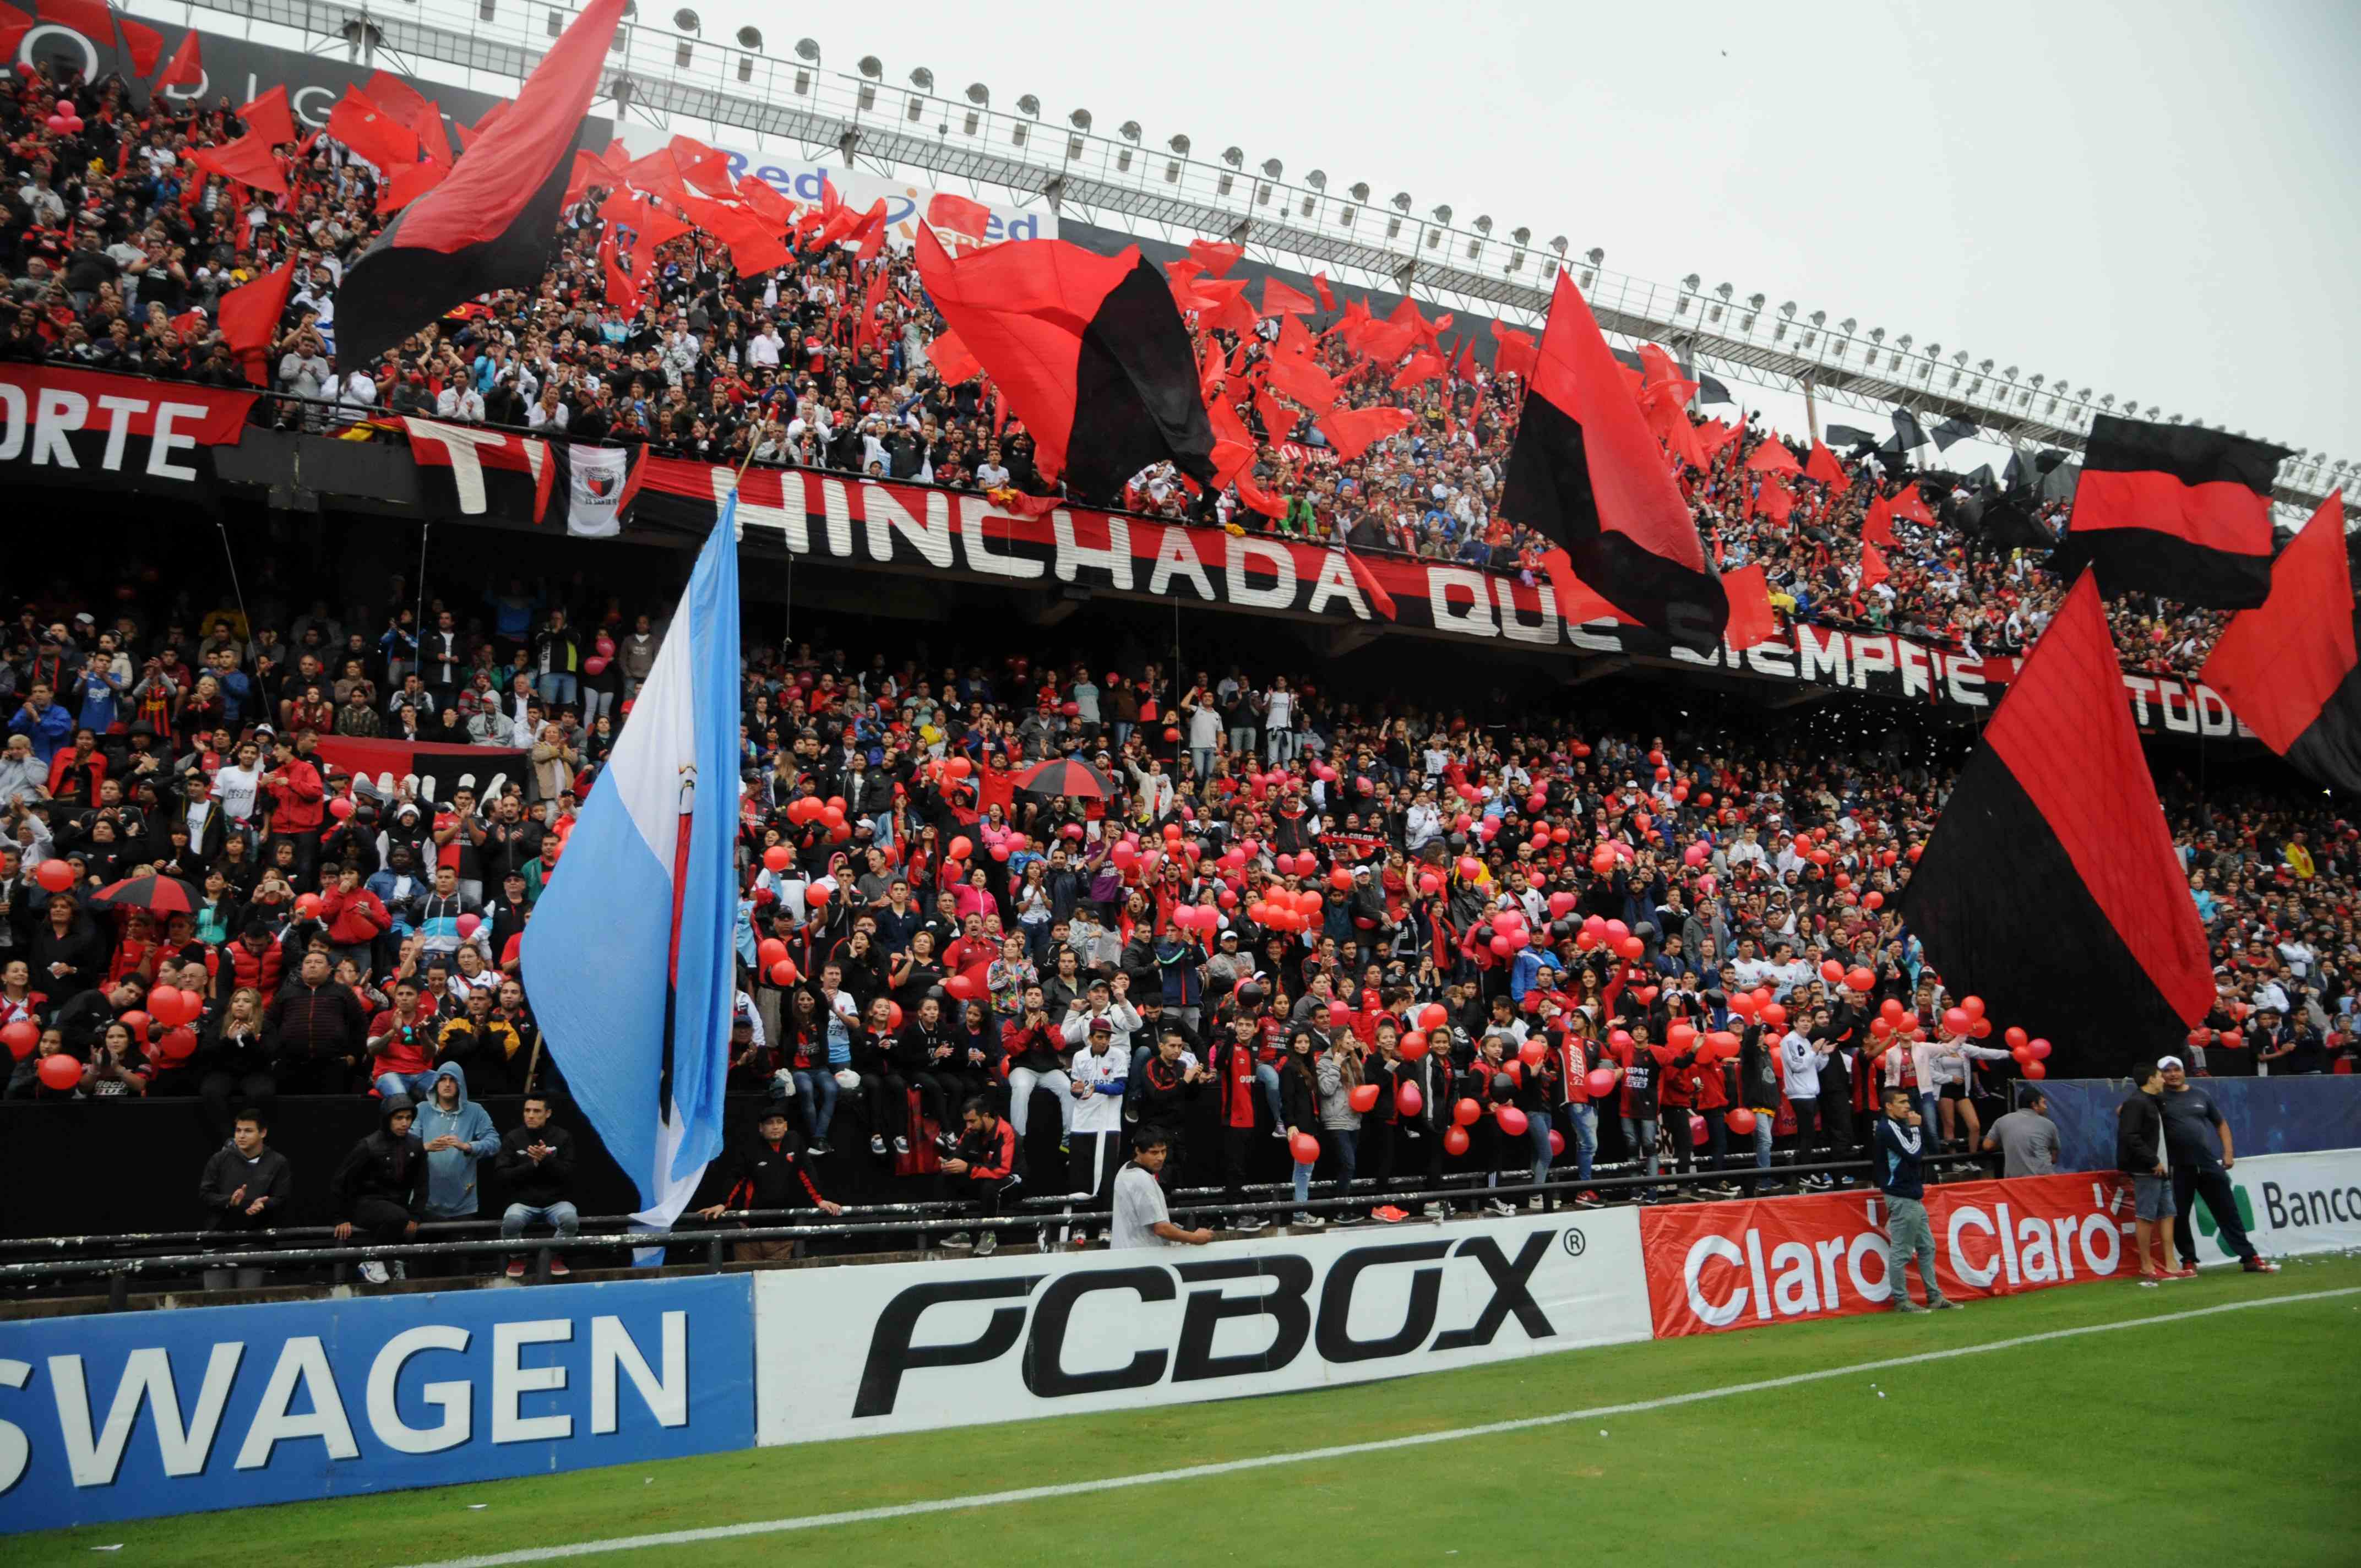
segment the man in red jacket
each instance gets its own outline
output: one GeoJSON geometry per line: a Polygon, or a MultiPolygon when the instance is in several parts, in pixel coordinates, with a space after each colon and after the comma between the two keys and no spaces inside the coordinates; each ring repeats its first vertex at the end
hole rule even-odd
{"type": "Polygon", "coordinates": [[[984,1223],[972,1240],[964,1230],[946,1237],[940,1245],[947,1248],[964,1248],[972,1244],[978,1256],[992,1255],[998,1244],[997,1231],[989,1223],[997,1217],[1022,1180],[1016,1169],[1019,1147],[1012,1124],[998,1114],[990,1100],[980,1094],[966,1101],[962,1114],[963,1131],[953,1157],[941,1160],[940,1170],[950,1190],[945,1196],[966,1205],[984,1223]]]}
{"type": "Polygon", "coordinates": [[[258,782],[271,802],[269,819],[272,839],[285,839],[294,843],[297,867],[305,880],[311,879],[316,868],[321,828],[324,813],[324,786],[316,765],[297,755],[292,737],[274,736],[271,742],[272,765],[258,782]]]}
{"type": "Polygon", "coordinates": [[[365,977],[376,969],[374,959],[377,941],[393,927],[391,916],[377,894],[363,886],[360,867],[349,862],[337,869],[334,884],[323,891],[319,914],[335,950],[335,960],[352,959],[365,977]]]}

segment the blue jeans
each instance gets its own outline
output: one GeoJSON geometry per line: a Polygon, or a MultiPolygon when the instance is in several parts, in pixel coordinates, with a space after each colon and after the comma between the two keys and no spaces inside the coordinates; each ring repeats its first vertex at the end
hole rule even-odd
{"type": "Polygon", "coordinates": [[[1323,1126],[1321,1130],[1321,1140],[1332,1157],[1337,1168],[1337,1179],[1340,1183],[1348,1184],[1355,1179],[1356,1172],[1357,1146],[1357,1130],[1354,1128],[1331,1128],[1323,1126]]]}
{"type": "Polygon", "coordinates": [[[1283,1133],[1286,1126],[1286,1119],[1283,1113],[1280,1086],[1276,1069],[1268,1063],[1257,1063],[1254,1069],[1254,1077],[1263,1091],[1271,1113],[1274,1127],[1283,1133]]]}
{"type": "Polygon", "coordinates": [[[513,1240],[522,1236],[528,1223],[545,1223],[552,1226],[560,1241],[573,1238],[578,1232],[578,1212],[571,1201],[560,1201],[543,1207],[512,1202],[505,1211],[501,1220],[500,1234],[503,1240],[513,1240]]]}
{"type": "Polygon", "coordinates": [[[1528,1135],[1533,1145],[1532,1182],[1537,1185],[1545,1184],[1553,1157],[1550,1146],[1553,1120],[1548,1111],[1528,1112],[1528,1135]]]}
{"type": "Polygon", "coordinates": [[[381,1098],[388,1098],[399,1094],[411,1099],[413,1102],[422,1103],[430,1096],[437,1073],[430,1070],[406,1074],[390,1071],[379,1074],[374,1085],[381,1098]]]}
{"type": "Polygon", "coordinates": [[[1300,1207],[1307,1202],[1310,1182],[1315,1165],[1298,1162],[1293,1165],[1293,1187],[1295,1201],[1300,1207]]]}
{"type": "Polygon", "coordinates": [[[573,706],[577,700],[577,677],[573,674],[552,672],[537,675],[535,687],[545,707],[573,706]]]}
{"type": "Polygon", "coordinates": [[[1191,748],[1190,754],[1195,777],[1201,782],[1210,777],[1215,754],[1214,748],[1191,748]]]}
{"type": "Polygon", "coordinates": [[[815,1141],[824,1140],[831,1124],[840,1089],[831,1072],[823,1069],[792,1069],[792,1078],[796,1087],[808,1137],[815,1141]]]}
{"type": "Polygon", "coordinates": [[[1652,1181],[1659,1173],[1660,1157],[1657,1145],[1657,1122],[1653,1119],[1640,1119],[1626,1116],[1619,1118],[1623,1137],[1635,1152],[1644,1156],[1645,1174],[1652,1181]]]}
{"type": "Polygon", "coordinates": [[[1590,1180],[1597,1145],[1597,1128],[1598,1113],[1595,1104],[1570,1104],[1566,1108],[1576,1147],[1578,1181],[1590,1180]]]}

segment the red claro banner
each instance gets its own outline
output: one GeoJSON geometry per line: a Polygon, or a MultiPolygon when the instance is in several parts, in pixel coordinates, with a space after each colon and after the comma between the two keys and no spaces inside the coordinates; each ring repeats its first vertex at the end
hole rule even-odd
{"type": "MultiPolygon", "coordinates": [[[[1894,1286],[1887,1266],[1884,1201],[1873,1190],[1644,1210],[1642,1234],[1654,1335],[1660,1339],[1890,1310],[1894,1286]]],[[[1967,1299],[2131,1277],[2132,1202],[2127,1184],[2114,1173],[2082,1173],[1929,1187],[1925,1200],[1937,1250],[1938,1280],[1946,1296],[1967,1299]]],[[[1925,1299],[1912,1270],[1912,1299],[1925,1299]]]]}

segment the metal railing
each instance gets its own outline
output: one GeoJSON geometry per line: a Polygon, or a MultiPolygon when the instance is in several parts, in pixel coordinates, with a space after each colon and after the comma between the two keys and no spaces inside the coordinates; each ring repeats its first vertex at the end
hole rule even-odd
{"type": "MultiPolygon", "coordinates": [[[[208,1270],[327,1268],[331,1285],[346,1286],[358,1265],[529,1256],[532,1281],[547,1283],[556,1256],[664,1247],[694,1249],[702,1255],[693,1272],[719,1272],[740,1244],[842,1242],[875,1239],[916,1241],[926,1254],[950,1250],[923,1245],[936,1236],[978,1231],[1035,1233],[1040,1252],[1057,1250],[1051,1237],[1103,1229],[1107,1219],[1087,1195],[1069,1192],[1031,1198],[1016,1212],[981,1215],[972,1202],[873,1206],[863,1212],[916,1211],[923,1217],[894,1220],[826,1219],[812,1223],[813,1211],[735,1211],[691,1228],[649,1231],[586,1232],[565,1239],[544,1235],[237,1250],[214,1233],[159,1233],[144,1239],[172,1245],[196,1235],[214,1239],[214,1250],[0,1264],[0,1289],[81,1278],[104,1280],[109,1310],[127,1309],[132,1281],[147,1276],[200,1275],[208,1270]],[[799,1216],[796,1223],[741,1225],[732,1221],[783,1214],[799,1216]]],[[[1571,1170],[1553,1170],[1545,1182],[1496,1180],[1502,1172],[1457,1173],[1441,1187],[1419,1182],[1321,1183],[1325,1190],[1305,1200],[1227,1198],[1228,1189],[1192,1189],[1175,1193],[1169,1211],[1175,1221],[1202,1217],[1338,1215],[1337,1223],[1363,1223],[1373,1209],[1398,1201],[1411,1207],[1400,1223],[1445,1223],[1458,1210],[1472,1217],[1495,1200],[1525,1210],[1532,1200],[1545,1212],[1600,1206],[1588,1199],[1738,1183],[1752,1187],[1815,1178],[1856,1182],[1872,1168],[1866,1159],[1612,1175],[1576,1179],[1571,1170]]],[[[1986,1167],[1987,1157],[1967,1150],[1927,1156],[1928,1165],[1986,1167]]],[[[333,1235],[330,1227],[292,1227],[269,1234],[305,1238],[333,1235]]],[[[13,1248],[133,1238],[83,1238],[7,1243],[13,1248]]],[[[497,1229],[497,1221],[444,1223],[455,1233],[497,1229]]],[[[621,1216],[604,1216],[584,1224],[627,1224],[621,1216]]],[[[1237,1190],[1273,1190],[1277,1183],[1237,1190]]]]}

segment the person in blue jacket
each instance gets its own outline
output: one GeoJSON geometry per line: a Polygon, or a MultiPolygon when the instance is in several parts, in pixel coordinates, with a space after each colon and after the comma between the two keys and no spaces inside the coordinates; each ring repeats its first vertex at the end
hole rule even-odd
{"type": "Polygon", "coordinates": [[[413,1132],[423,1144],[428,1162],[426,1198],[421,1219],[447,1220],[474,1217],[478,1211],[480,1186],[478,1162],[494,1158],[500,1150],[500,1140],[488,1112],[468,1098],[464,1070],[456,1063],[445,1063],[437,1069],[430,1094],[419,1106],[413,1132]]]}

